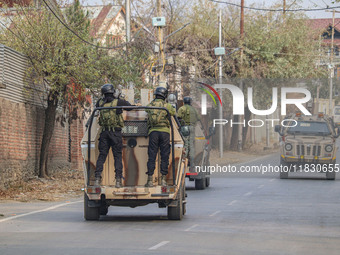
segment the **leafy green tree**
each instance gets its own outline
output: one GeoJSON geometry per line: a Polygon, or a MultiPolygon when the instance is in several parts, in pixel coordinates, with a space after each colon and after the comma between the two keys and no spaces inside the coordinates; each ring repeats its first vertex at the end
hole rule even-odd
{"type": "MultiPolygon", "coordinates": [[[[286,13],[286,15],[271,12],[263,14],[256,12],[248,12],[245,18],[245,34],[243,42],[238,39],[238,43],[244,50],[241,62],[240,54],[235,54],[230,56],[231,61],[227,61],[226,72],[240,78],[263,79],[259,82],[254,81],[244,85],[244,94],[248,86],[254,87],[254,92],[253,99],[258,109],[267,109],[271,104],[271,91],[273,87],[289,86],[290,79],[311,79],[323,77],[327,74],[324,69],[316,67],[316,62],[319,57],[319,35],[312,32],[303,15],[298,13],[286,13]],[[262,81],[265,79],[272,79],[269,81],[262,81]]],[[[235,150],[237,147],[237,142],[234,138],[238,136],[236,129],[232,136],[230,147],[235,150]]],[[[243,128],[243,145],[247,134],[247,128],[243,128]]],[[[246,121],[249,119],[250,115],[245,117],[246,121]]]]}
{"type": "MultiPolygon", "coordinates": [[[[191,76],[195,75],[195,79],[203,78],[215,84],[217,76],[217,58],[213,53],[212,49],[218,46],[218,14],[219,8],[223,8],[223,19],[222,23],[223,31],[223,40],[222,44],[226,49],[227,54],[224,58],[223,74],[225,82],[233,80],[238,83],[237,79],[241,78],[262,79],[315,78],[324,77],[326,73],[324,69],[316,67],[316,61],[319,56],[319,36],[313,33],[307,23],[303,13],[288,12],[284,15],[280,12],[262,12],[246,10],[245,17],[244,38],[241,42],[240,33],[240,8],[224,5],[220,6],[207,0],[199,0],[194,2],[187,3],[187,12],[176,20],[181,20],[173,25],[173,30],[178,29],[183,23],[190,22],[190,26],[169,39],[167,48],[170,53],[175,53],[176,70],[180,69],[184,75],[188,77],[187,81],[192,82],[191,76]],[[193,66],[195,70],[194,74],[187,71],[193,66]],[[240,52],[243,48],[242,61],[240,52]]],[[[254,92],[255,106],[259,109],[266,109],[270,103],[271,87],[265,82],[253,82],[244,83],[244,94],[246,94],[247,86],[253,86],[254,92]]],[[[231,148],[237,149],[237,128],[232,135],[231,148]]],[[[230,116],[232,108],[230,104],[224,104],[226,116],[230,116]]],[[[231,95],[225,92],[223,102],[232,102],[231,95]]],[[[274,86],[287,86],[282,82],[274,86]]],[[[247,129],[242,136],[246,137],[247,129]]],[[[275,4],[273,8],[279,8],[275,4]]],[[[293,4],[290,8],[295,8],[293,4]]]]}
{"type": "Polygon", "coordinates": [[[36,86],[33,84],[44,84],[46,97],[45,122],[41,146],[39,170],[39,177],[48,177],[47,160],[48,150],[55,124],[57,109],[75,110],[69,113],[69,120],[77,117],[77,110],[85,105],[84,95],[86,91],[90,91],[97,96],[100,86],[108,82],[115,84],[127,85],[131,82],[139,88],[145,86],[144,82],[141,78],[145,72],[145,64],[148,54],[145,45],[148,37],[142,34],[126,48],[122,47],[115,50],[110,50],[88,44],[76,36],[70,30],[74,31],[81,38],[93,44],[93,40],[89,35],[90,23],[87,13],[82,10],[79,0],[75,0],[72,4],[65,8],[60,8],[58,4],[53,4],[48,1],[40,3],[39,10],[34,6],[24,7],[17,5],[17,15],[13,18],[11,27],[5,33],[0,35],[0,41],[26,55],[31,64],[27,72],[34,82],[28,86],[36,86]],[[55,17],[50,8],[58,16],[60,20],[55,17]],[[68,28],[59,21],[61,20],[68,28]]]}
{"type": "MultiPolygon", "coordinates": [[[[67,29],[61,24],[46,6],[42,4],[40,9],[36,9],[34,6],[26,7],[16,6],[18,10],[17,15],[13,18],[13,22],[10,29],[1,35],[1,41],[5,41],[7,45],[25,54],[29,59],[31,64],[28,70],[28,75],[33,79],[33,85],[43,83],[46,89],[46,95],[45,122],[41,146],[39,170],[39,177],[48,177],[47,164],[48,149],[54,129],[57,110],[58,107],[66,108],[72,100],[77,101],[80,94],[84,94],[86,88],[90,88],[94,86],[101,80],[100,73],[96,67],[96,59],[97,53],[95,49],[84,43],[77,38],[67,29]],[[71,82],[77,84],[77,89],[75,90],[70,86],[71,82]]],[[[87,17],[80,8],[79,1],[76,0],[74,4],[68,7],[65,12],[65,18],[61,17],[61,19],[67,20],[69,27],[86,39],[89,39],[89,23],[87,17]]],[[[55,4],[53,7],[57,15],[61,16],[61,11],[55,4]]],[[[84,102],[79,101],[75,103],[83,104],[84,102]]]]}

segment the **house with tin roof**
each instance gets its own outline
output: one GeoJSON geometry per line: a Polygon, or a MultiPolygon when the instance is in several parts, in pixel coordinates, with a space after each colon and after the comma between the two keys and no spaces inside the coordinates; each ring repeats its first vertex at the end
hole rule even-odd
{"type": "MultiPolygon", "coordinates": [[[[83,6],[82,9],[87,12],[90,20],[90,34],[96,41],[106,46],[111,47],[116,46],[120,44],[125,42],[126,34],[126,29],[125,10],[123,6],[118,5],[114,5],[108,4],[110,5],[83,6]]],[[[14,8],[10,8],[5,11],[1,13],[0,18],[2,25],[0,31],[6,29],[4,26],[11,27],[12,19],[13,16],[17,15],[17,10],[14,8]]],[[[12,7],[12,1],[9,3],[12,7]]]]}
{"type": "MultiPolygon", "coordinates": [[[[316,65],[327,66],[330,64],[331,51],[332,45],[332,36],[333,18],[324,18],[322,19],[312,19],[308,20],[308,24],[313,31],[318,33],[320,37],[320,50],[321,56],[316,65]]],[[[334,48],[333,55],[334,75],[340,81],[340,18],[334,18],[334,27],[333,50],[334,48]]]]}
{"type": "MultiPolygon", "coordinates": [[[[321,49],[328,55],[330,55],[331,51],[332,37],[332,33],[333,19],[329,18],[331,19],[323,18],[325,19],[311,19],[308,21],[308,25],[310,26],[312,30],[316,32],[320,35],[321,49]]],[[[334,38],[333,42],[334,52],[334,58],[340,57],[340,18],[336,18],[334,21],[334,38]]]]}
{"type": "Polygon", "coordinates": [[[88,13],[91,24],[90,34],[96,41],[101,43],[109,47],[117,46],[120,44],[125,42],[126,34],[126,27],[125,10],[123,6],[117,5],[99,5],[97,6],[82,6],[83,10],[88,13]]]}

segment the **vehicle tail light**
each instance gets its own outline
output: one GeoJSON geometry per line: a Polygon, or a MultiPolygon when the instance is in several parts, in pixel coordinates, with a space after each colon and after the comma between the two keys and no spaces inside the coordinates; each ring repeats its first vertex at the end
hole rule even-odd
{"type": "Polygon", "coordinates": [[[196,172],[194,173],[186,173],[187,176],[194,175],[198,175],[198,173],[196,172]]]}
{"type": "Polygon", "coordinates": [[[100,194],[101,192],[101,188],[99,187],[94,188],[90,187],[88,189],[87,187],[87,192],[91,194],[100,194]]]}

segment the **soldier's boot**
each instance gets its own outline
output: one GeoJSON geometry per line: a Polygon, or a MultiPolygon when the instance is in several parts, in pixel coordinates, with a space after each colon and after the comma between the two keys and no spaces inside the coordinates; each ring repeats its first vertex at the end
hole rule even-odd
{"type": "Polygon", "coordinates": [[[119,176],[117,179],[116,177],[116,182],[115,187],[117,188],[121,188],[122,186],[122,180],[119,176]]]}
{"type": "Polygon", "coordinates": [[[166,177],[166,175],[162,175],[161,178],[161,186],[167,186],[166,177]]]}
{"type": "Polygon", "coordinates": [[[101,178],[102,179],[100,176],[96,176],[95,179],[94,186],[100,186],[101,182],[101,178]]]}
{"type": "Polygon", "coordinates": [[[147,180],[147,184],[146,182],[145,187],[153,187],[153,176],[151,176],[149,175],[147,180]]]}

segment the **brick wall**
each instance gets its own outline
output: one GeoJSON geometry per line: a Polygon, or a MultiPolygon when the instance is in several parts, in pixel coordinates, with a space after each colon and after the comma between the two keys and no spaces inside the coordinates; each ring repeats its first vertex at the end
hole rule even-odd
{"type": "MultiPolygon", "coordinates": [[[[71,169],[83,169],[83,160],[81,152],[81,148],[80,143],[81,145],[81,140],[84,134],[83,121],[77,120],[75,120],[71,123],[70,128],[70,136],[71,140],[70,147],[71,169]]],[[[78,115],[79,117],[79,112],[78,115]]]]}
{"type": "MultiPolygon", "coordinates": [[[[43,130],[44,108],[25,103],[18,103],[10,101],[0,97],[0,188],[5,188],[9,185],[32,176],[37,175],[38,171],[40,146],[43,130]]],[[[48,166],[48,170],[52,172],[65,167],[75,169],[82,169],[82,159],[80,151],[80,141],[83,135],[83,124],[77,120],[72,123],[70,127],[66,122],[64,126],[56,122],[55,129],[49,149],[48,166]]]]}

